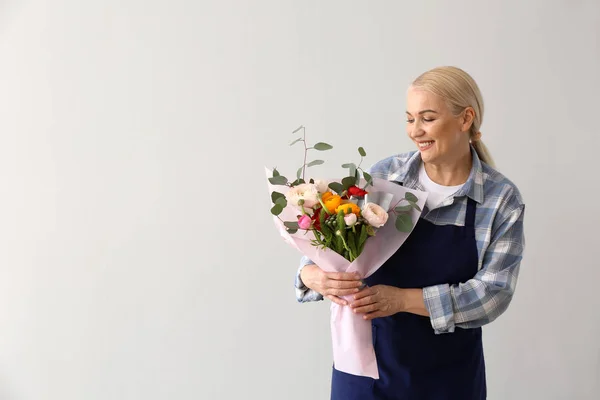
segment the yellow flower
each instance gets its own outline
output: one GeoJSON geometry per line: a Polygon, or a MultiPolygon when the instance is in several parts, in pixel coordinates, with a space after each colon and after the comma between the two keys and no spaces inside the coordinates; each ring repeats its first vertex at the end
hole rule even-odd
{"type": "Polygon", "coordinates": [[[344,211],[344,214],[348,214],[353,213],[358,216],[359,216],[361,210],[360,209],[356,204],[350,202],[348,203],[342,204],[338,206],[335,210],[335,213],[339,213],[340,209],[344,211]]]}
{"type": "Polygon", "coordinates": [[[341,202],[342,201],[340,196],[336,195],[334,195],[328,192],[329,193],[325,193],[322,197],[323,204],[324,204],[329,213],[334,213],[337,207],[340,206],[341,202]]]}

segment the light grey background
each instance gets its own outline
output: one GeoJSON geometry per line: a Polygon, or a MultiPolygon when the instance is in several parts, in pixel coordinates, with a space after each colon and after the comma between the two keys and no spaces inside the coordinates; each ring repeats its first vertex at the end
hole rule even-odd
{"type": "Polygon", "coordinates": [[[472,74],[483,90],[487,111],[481,131],[501,170],[519,186],[526,201],[527,250],[515,299],[506,314],[484,330],[490,399],[598,399],[600,391],[600,298],[598,294],[598,128],[600,76],[600,3],[596,0],[562,1],[290,1],[74,0],[38,1],[0,1],[0,398],[5,400],[208,399],[328,399],[331,364],[327,303],[296,305],[292,285],[299,254],[282,242],[271,221],[262,166],[276,166],[291,176],[301,162],[301,150],[288,147],[294,128],[305,124],[309,141],[327,141],[336,147],[313,173],[332,177],[341,171],[339,164],[356,160],[359,144],[368,151],[367,164],[413,147],[404,134],[404,100],[406,85],[421,72],[438,65],[458,65],[472,74]]]}

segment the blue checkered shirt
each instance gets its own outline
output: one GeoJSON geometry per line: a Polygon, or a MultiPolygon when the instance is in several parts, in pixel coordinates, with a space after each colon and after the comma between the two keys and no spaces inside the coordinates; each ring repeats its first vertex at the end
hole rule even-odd
{"type": "MultiPolygon", "coordinates": [[[[472,279],[460,284],[441,284],[422,288],[426,307],[429,312],[432,326],[436,334],[453,332],[456,327],[465,328],[473,328],[482,326],[494,320],[506,310],[514,294],[525,242],[523,229],[524,205],[522,198],[516,186],[504,176],[481,161],[472,148],[473,163],[469,178],[459,191],[446,199],[433,210],[425,209],[421,217],[437,225],[449,225],[464,226],[467,199],[471,197],[476,203],[475,234],[479,258],[478,271],[472,279]]],[[[421,161],[420,152],[412,152],[392,156],[378,162],[368,170],[373,177],[402,183],[405,187],[424,191],[418,179],[421,161]]],[[[300,272],[304,266],[313,263],[306,257],[302,257],[295,279],[296,296],[299,302],[318,301],[323,299],[322,295],[306,287],[300,279],[300,272]]]]}

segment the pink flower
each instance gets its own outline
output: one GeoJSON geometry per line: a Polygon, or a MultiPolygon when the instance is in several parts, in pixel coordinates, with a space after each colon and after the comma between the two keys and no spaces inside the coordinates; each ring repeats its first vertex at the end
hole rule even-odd
{"type": "Polygon", "coordinates": [[[388,214],[383,208],[376,204],[372,203],[366,203],[363,205],[362,214],[363,218],[367,221],[368,224],[376,228],[379,228],[385,224],[388,218],[388,214]]]}
{"type": "Polygon", "coordinates": [[[300,229],[308,230],[311,226],[312,221],[309,215],[303,215],[298,218],[298,224],[300,229]]]}

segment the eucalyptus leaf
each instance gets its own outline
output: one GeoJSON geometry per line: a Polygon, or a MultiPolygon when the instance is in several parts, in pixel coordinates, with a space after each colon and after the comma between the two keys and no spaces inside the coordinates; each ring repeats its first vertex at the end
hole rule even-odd
{"type": "Polygon", "coordinates": [[[420,207],[419,208],[418,204],[412,201],[409,201],[410,205],[418,211],[420,212],[422,211],[420,207]]]}
{"type": "Polygon", "coordinates": [[[356,178],[353,176],[349,176],[342,179],[342,181],[343,189],[346,190],[350,187],[356,184],[356,178]]]}
{"type": "Polygon", "coordinates": [[[279,192],[274,191],[274,192],[271,193],[271,198],[273,203],[276,203],[277,199],[281,198],[285,198],[285,195],[279,192]]]}
{"type": "Polygon", "coordinates": [[[299,138],[290,143],[290,147],[291,146],[297,143],[298,142],[303,140],[303,138],[299,138]]]}
{"type": "Polygon", "coordinates": [[[313,147],[315,150],[322,151],[329,150],[333,148],[333,146],[323,142],[318,142],[320,143],[316,143],[313,147]]]}
{"type": "Polygon", "coordinates": [[[299,229],[299,227],[298,222],[294,221],[285,221],[284,224],[287,228],[292,229],[299,229]]]}
{"type": "Polygon", "coordinates": [[[409,201],[414,203],[418,202],[418,198],[412,193],[410,192],[406,192],[405,197],[405,199],[409,201]]]}
{"type": "Polygon", "coordinates": [[[297,171],[297,175],[296,175],[299,180],[302,174],[303,167],[300,167],[297,171]]]}
{"type": "Polygon", "coordinates": [[[283,209],[284,208],[287,206],[287,201],[285,197],[280,197],[276,199],[275,203],[276,205],[280,205],[283,209]]]}
{"type": "Polygon", "coordinates": [[[288,182],[287,178],[283,176],[277,176],[268,179],[271,184],[276,185],[286,185],[288,182]]]}
{"type": "Polygon", "coordinates": [[[397,207],[393,210],[397,213],[402,213],[410,211],[413,209],[413,205],[411,204],[407,204],[409,205],[399,206],[397,207]]]}
{"type": "Polygon", "coordinates": [[[366,153],[363,147],[359,147],[358,150],[359,154],[363,157],[367,156],[366,155],[366,153]]]}
{"type": "Polygon", "coordinates": [[[280,174],[275,167],[273,170],[273,177],[281,176],[280,175],[280,174]]]}
{"type": "Polygon", "coordinates": [[[303,126],[298,127],[296,130],[295,129],[292,133],[294,134],[298,132],[299,131],[305,127],[303,126]]]}
{"type": "Polygon", "coordinates": [[[331,182],[333,183],[329,183],[328,187],[334,191],[339,194],[343,192],[344,188],[343,185],[338,182],[331,182]]]}
{"type": "Polygon", "coordinates": [[[398,231],[407,233],[410,232],[413,227],[412,219],[410,215],[411,214],[401,214],[397,216],[396,220],[395,225],[398,231]]]}
{"type": "Polygon", "coordinates": [[[297,232],[298,230],[299,229],[294,229],[288,228],[287,231],[289,234],[293,234],[297,232]]]}
{"type": "Polygon", "coordinates": [[[280,204],[275,204],[271,209],[271,213],[276,216],[278,216],[283,210],[283,209],[280,204]]]}
{"type": "Polygon", "coordinates": [[[371,175],[364,171],[363,170],[363,175],[365,180],[366,180],[369,185],[371,185],[373,184],[373,180],[371,175]]]}
{"type": "Polygon", "coordinates": [[[324,161],[322,160],[314,160],[310,162],[307,165],[307,167],[316,166],[316,165],[320,165],[324,164],[324,161]]]}
{"type": "Polygon", "coordinates": [[[304,180],[299,178],[300,179],[298,179],[291,183],[291,186],[296,186],[302,184],[306,183],[305,182],[304,180]]]}

